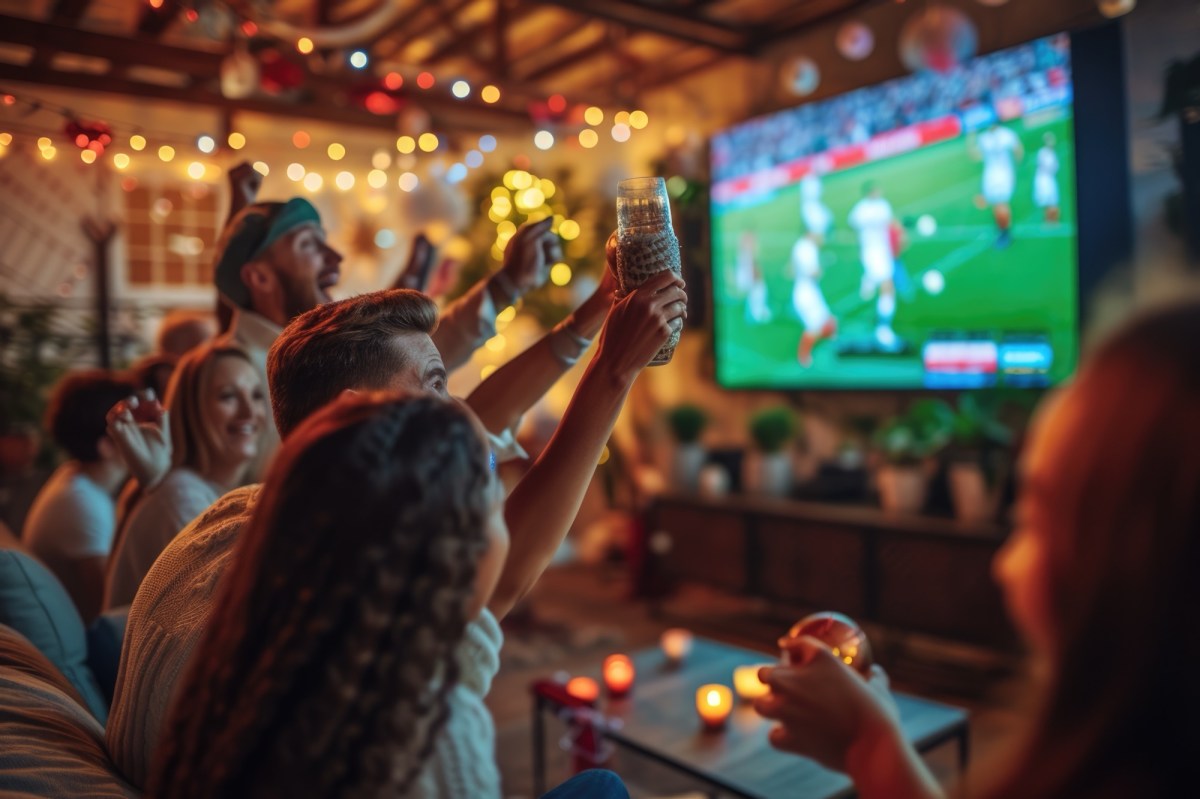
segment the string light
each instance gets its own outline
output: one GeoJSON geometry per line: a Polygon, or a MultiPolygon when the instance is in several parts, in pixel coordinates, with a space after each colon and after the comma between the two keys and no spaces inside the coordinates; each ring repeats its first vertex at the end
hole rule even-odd
{"type": "Polygon", "coordinates": [[[464,80],[459,79],[452,83],[451,92],[456,98],[465,99],[470,93],[470,85],[464,80]]]}
{"type": "Polygon", "coordinates": [[[241,133],[236,131],[230,133],[227,138],[227,142],[229,147],[234,150],[240,150],[246,145],[246,137],[241,133]]]}
{"type": "Polygon", "coordinates": [[[304,188],[310,192],[314,192],[319,191],[323,184],[323,180],[321,176],[313,171],[304,176],[303,183],[304,188]]]}
{"type": "Polygon", "coordinates": [[[314,43],[309,37],[300,37],[296,44],[297,50],[302,54],[306,55],[312,53],[314,49],[314,43]]]}
{"type": "Polygon", "coordinates": [[[192,179],[197,180],[201,179],[204,176],[205,168],[203,164],[197,161],[192,161],[187,168],[187,173],[192,179]]]}
{"type": "Polygon", "coordinates": [[[299,130],[293,133],[292,140],[294,146],[299,149],[304,149],[308,147],[311,142],[311,137],[305,130],[299,130]]]}
{"type": "Polygon", "coordinates": [[[119,153],[113,156],[113,166],[119,170],[125,170],[130,164],[130,158],[127,154],[119,153]]]}
{"type": "Polygon", "coordinates": [[[80,152],[80,159],[86,164],[91,164],[95,162],[97,158],[97,153],[94,151],[89,149],[85,149],[80,152]]]}
{"type": "Polygon", "coordinates": [[[374,238],[374,242],[377,247],[381,249],[389,249],[396,244],[396,236],[392,230],[385,228],[378,230],[374,238]]]}
{"type": "Polygon", "coordinates": [[[383,188],[387,182],[387,173],[381,169],[373,169],[368,173],[367,182],[370,187],[376,189],[383,188]]]}
{"type": "Polygon", "coordinates": [[[216,147],[216,143],[212,136],[206,135],[201,135],[197,140],[197,149],[206,154],[210,154],[214,152],[216,147]]]}
{"type": "Polygon", "coordinates": [[[293,162],[287,167],[286,174],[289,179],[296,182],[301,181],[305,177],[306,171],[305,167],[301,164],[293,162]]]}
{"type": "Polygon", "coordinates": [[[48,148],[52,147],[52,140],[48,137],[42,137],[38,138],[37,145],[40,150],[44,150],[48,148]]]}
{"type": "Polygon", "coordinates": [[[258,27],[256,23],[250,20],[247,20],[242,23],[241,28],[244,35],[248,37],[254,37],[258,32],[258,27]]]}
{"type": "Polygon", "coordinates": [[[142,136],[138,134],[135,134],[131,136],[129,141],[131,149],[138,151],[144,150],[147,145],[146,139],[142,136]]]}
{"type": "Polygon", "coordinates": [[[432,73],[426,71],[420,73],[417,78],[417,85],[422,89],[428,89],[432,88],[435,82],[435,79],[432,73]]]}
{"type": "Polygon", "coordinates": [[[392,160],[390,154],[383,150],[377,150],[372,157],[372,167],[377,170],[385,170],[389,168],[392,160]]]}
{"type": "Polygon", "coordinates": [[[618,142],[625,142],[629,140],[631,133],[629,126],[625,124],[615,124],[612,129],[611,134],[613,139],[618,142]]]}
{"type": "Polygon", "coordinates": [[[175,151],[173,147],[169,145],[161,145],[158,150],[158,157],[164,162],[168,162],[172,161],[175,155],[175,151]]]}
{"type": "Polygon", "coordinates": [[[255,161],[253,165],[253,169],[265,177],[269,175],[270,170],[268,164],[262,161],[255,161]]]}
{"type": "Polygon", "coordinates": [[[53,160],[56,154],[56,149],[52,146],[47,146],[40,149],[40,153],[43,158],[48,161],[53,160]]]}
{"type": "Polygon", "coordinates": [[[481,89],[480,96],[485,103],[493,104],[499,101],[501,94],[499,88],[490,84],[485,86],[481,89]]]}
{"type": "Polygon", "coordinates": [[[498,353],[503,351],[507,342],[505,337],[501,334],[497,334],[485,342],[485,346],[489,351],[498,353]]]}
{"type": "Polygon", "coordinates": [[[418,144],[419,148],[424,152],[429,153],[434,151],[438,148],[439,142],[438,137],[434,134],[430,132],[425,132],[419,137],[418,144]]]}
{"type": "Polygon", "coordinates": [[[357,69],[363,69],[368,65],[369,61],[367,53],[362,50],[355,50],[350,54],[349,61],[351,66],[357,69]]]}
{"type": "Polygon", "coordinates": [[[558,114],[559,114],[566,110],[567,102],[564,96],[560,94],[553,94],[547,101],[547,105],[552,112],[558,114]]]}
{"type": "Polygon", "coordinates": [[[467,152],[464,157],[464,161],[467,166],[471,168],[477,168],[483,164],[484,158],[481,152],[473,149],[467,152]]]}
{"type": "Polygon", "coordinates": [[[550,279],[553,284],[557,286],[566,286],[570,281],[572,277],[572,271],[569,265],[562,262],[558,262],[551,267],[550,275],[550,279]]]}
{"type": "Polygon", "coordinates": [[[591,149],[597,145],[599,138],[595,130],[589,128],[581,131],[578,135],[579,142],[581,146],[587,149],[591,149]]]}
{"type": "Polygon", "coordinates": [[[497,144],[496,138],[490,134],[485,134],[479,138],[479,148],[482,152],[487,153],[493,152],[496,148],[497,144]]]}
{"type": "Polygon", "coordinates": [[[534,137],[534,143],[537,148],[541,150],[549,150],[554,144],[554,136],[549,130],[539,130],[534,137]]]}
{"type": "Polygon", "coordinates": [[[333,142],[327,146],[327,154],[330,159],[336,161],[342,160],[346,154],[346,148],[341,144],[337,142],[333,142]]]}
{"type": "Polygon", "coordinates": [[[628,124],[635,129],[644,129],[648,124],[648,116],[646,112],[641,110],[636,110],[630,113],[628,124]]]}
{"type": "Polygon", "coordinates": [[[388,90],[393,91],[399,90],[403,85],[403,77],[397,72],[393,71],[386,74],[384,81],[384,85],[388,90]]]}
{"type": "Polygon", "coordinates": [[[335,184],[339,190],[346,191],[350,190],[355,185],[355,177],[350,171],[340,171],[335,178],[335,184]]]}
{"type": "Polygon", "coordinates": [[[463,163],[455,162],[447,171],[446,178],[447,182],[452,184],[460,182],[466,178],[467,174],[467,168],[463,163]]]}
{"type": "Polygon", "coordinates": [[[413,153],[416,148],[416,142],[413,137],[406,135],[402,135],[396,139],[396,148],[399,153],[407,155],[413,153]]]}
{"type": "Polygon", "coordinates": [[[603,123],[604,119],[604,111],[600,108],[596,106],[591,106],[584,111],[584,120],[588,125],[597,126],[603,123]]]}
{"type": "Polygon", "coordinates": [[[618,111],[613,118],[614,124],[619,125],[624,125],[629,126],[631,114],[627,111],[618,111]]]}
{"type": "Polygon", "coordinates": [[[559,226],[558,233],[560,237],[566,241],[570,241],[575,239],[581,234],[581,227],[577,221],[569,219],[565,219],[559,226]]]}
{"type": "Polygon", "coordinates": [[[410,192],[417,188],[419,181],[418,176],[411,172],[403,172],[398,179],[398,188],[406,192],[410,192]]]}

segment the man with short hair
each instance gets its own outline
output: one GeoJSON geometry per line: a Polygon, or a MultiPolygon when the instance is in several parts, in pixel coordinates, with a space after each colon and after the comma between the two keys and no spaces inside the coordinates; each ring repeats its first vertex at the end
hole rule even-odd
{"type": "Polygon", "coordinates": [[[41,489],[26,519],[22,536],[25,546],[53,572],[67,590],[85,622],[91,621],[99,611],[103,594],[105,565],[112,545],[115,528],[114,496],[129,474],[112,441],[107,437],[105,417],[110,407],[136,390],[133,381],[103,369],[71,372],[55,386],[45,418],[45,426],[56,444],[70,459],[57,469],[41,489]]]}
{"type": "MultiPolygon", "coordinates": [[[[512,544],[488,611],[499,620],[526,594],[550,562],[575,517],[603,449],[633,381],[670,335],[670,322],[687,315],[682,280],[665,271],[608,308],[599,349],[584,374],[553,439],[509,497],[505,511],[512,544]]],[[[208,620],[219,578],[236,551],[234,543],[252,515],[261,487],[256,484],[231,491],[187,527],[165,549],[146,576],[131,607],[114,699],[106,734],[110,754],[130,783],[144,785],[175,687],[208,620]]],[[[432,337],[437,319],[436,307],[428,297],[412,290],[394,289],[322,305],[298,317],[282,333],[268,357],[269,388],[276,425],[284,437],[312,413],[344,392],[385,391],[446,396],[446,368],[432,337]]],[[[588,331],[594,332],[596,308],[609,305],[611,294],[604,288],[561,325],[482,384],[465,402],[478,410],[486,428],[495,429],[487,420],[508,420],[542,394],[580,356],[588,331]]]]}

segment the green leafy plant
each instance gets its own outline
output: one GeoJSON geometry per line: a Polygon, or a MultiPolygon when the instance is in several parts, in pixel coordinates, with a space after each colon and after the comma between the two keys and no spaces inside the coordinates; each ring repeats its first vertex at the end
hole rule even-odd
{"type": "Polygon", "coordinates": [[[795,414],[790,408],[778,407],[761,411],[752,416],[749,425],[750,435],[758,449],[765,453],[778,453],[796,435],[798,424],[795,414]]]}
{"type": "Polygon", "coordinates": [[[874,439],[875,447],[889,464],[898,466],[915,465],[940,451],[951,440],[955,416],[954,410],[942,400],[927,399],[913,403],[905,413],[886,422],[876,431],[874,439]]]}
{"type": "Polygon", "coordinates": [[[1002,421],[1001,415],[1005,402],[1004,396],[998,393],[973,392],[962,394],[958,401],[951,433],[951,448],[955,456],[977,458],[986,450],[993,447],[1010,445],[1013,438],[1012,430],[1002,421]]]}
{"type": "Polygon", "coordinates": [[[19,304],[0,294],[0,433],[23,433],[38,430],[47,402],[49,391],[65,370],[69,361],[73,344],[71,338],[56,332],[57,310],[50,304],[19,304]]]}
{"type": "Polygon", "coordinates": [[[679,444],[692,444],[698,441],[708,421],[708,416],[702,408],[689,404],[682,404],[668,411],[666,418],[673,437],[679,444]]]}

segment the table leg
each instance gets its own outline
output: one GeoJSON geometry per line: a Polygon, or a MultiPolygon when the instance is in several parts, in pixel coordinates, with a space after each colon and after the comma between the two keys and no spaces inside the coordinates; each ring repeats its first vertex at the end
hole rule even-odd
{"type": "Polygon", "coordinates": [[[540,797],[545,791],[545,747],[544,708],[542,696],[535,695],[533,707],[532,733],[533,737],[533,797],[540,797]]]}

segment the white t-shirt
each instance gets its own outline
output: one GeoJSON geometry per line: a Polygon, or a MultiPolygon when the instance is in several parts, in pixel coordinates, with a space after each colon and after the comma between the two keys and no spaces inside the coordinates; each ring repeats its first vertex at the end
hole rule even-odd
{"type": "Polygon", "coordinates": [[[813,241],[807,237],[803,237],[796,242],[793,248],[791,257],[794,275],[799,279],[814,279],[820,272],[820,257],[819,250],[813,241]]]}
{"type": "Polygon", "coordinates": [[[822,185],[820,180],[815,174],[809,174],[802,179],[801,184],[801,195],[803,203],[819,201],[822,193],[822,185]]]}
{"type": "Polygon", "coordinates": [[[877,252],[890,252],[889,226],[893,218],[892,208],[887,199],[867,197],[858,201],[851,211],[849,218],[849,225],[858,231],[861,249],[865,260],[869,254],[877,252]]]}
{"type": "Polygon", "coordinates": [[[1013,154],[1019,145],[1019,139],[1012,130],[1002,127],[998,127],[981,134],[978,141],[983,160],[985,172],[1011,172],[1014,166],[1013,154]]]}
{"type": "Polygon", "coordinates": [[[1056,175],[1060,167],[1059,160],[1053,148],[1047,146],[1039,150],[1037,160],[1037,172],[1038,176],[1044,176],[1052,178],[1056,175]]]}
{"type": "Polygon", "coordinates": [[[64,583],[72,579],[73,571],[69,563],[83,558],[108,556],[115,531],[115,504],[113,498],[102,488],[81,472],[79,462],[71,461],[61,466],[54,472],[38,494],[25,522],[22,539],[26,547],[37,557],[64,583]]]}

